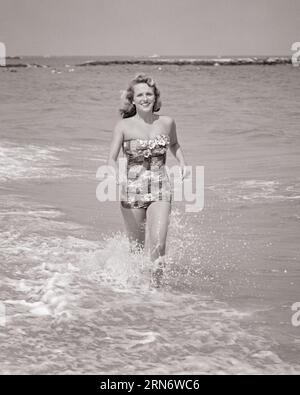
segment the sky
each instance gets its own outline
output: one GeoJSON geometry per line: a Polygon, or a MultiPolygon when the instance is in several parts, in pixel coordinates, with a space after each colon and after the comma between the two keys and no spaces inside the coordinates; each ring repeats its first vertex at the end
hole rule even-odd
{"type": "Polygon", "coordinates": [[[291,44],[300,40],[300,0],[0,0],[0,41],[6,45],[7,55],[60,55],[147,56],[155,54],[163,55],[196,56],[257,55],[291,55],[291,44]]]}

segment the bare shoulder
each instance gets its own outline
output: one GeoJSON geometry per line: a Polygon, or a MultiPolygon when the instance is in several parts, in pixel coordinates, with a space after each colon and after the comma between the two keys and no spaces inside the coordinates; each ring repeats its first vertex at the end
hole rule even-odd
{"type": "Polygon", "coordinates": [[[161,115],[159,116],[160,121],[165,124],[165,125],[170,127],[174,123],[174,119],[169,116],[165,115],[161,115]]]}
{"type": "Polygon", "coordinates": [[[125,121],[124,123],[125,119],[121,119],[117,121],[114,128],[114,134],[117,135],[123,135],[126,129],[126,125],[125,121]]]}
{"type": "Polygon", "coordinates": [[[125,128],[127,128],[133,124],[133,117],[127,117],[129,118],[124,118],[120,120],[125,128]]]}
{"type": "Polygon", "coordinates": [[[124,118],[120,120],[119,121],[119,127],[122,131],[125,140],[126,139],[131,139],[132,137],[132,131],[134,128],[134,122],[133,117],[128,117],[130,118],[124,118]]]}
{"type": "Polygon", "coordinates": [[[175,123],[174,119],[172,117],[164,115],[160,115],[160,117],[159,119],[163,127],[164,131],[168,136],[172,138],[173,131],[175,123]]]}
{"type": "Polygon", "coordinates": [[[115,128],[118,129],[125,129],[123,128],[127,125],[126,124],[124,121],[127,119],[119,119],[116,123],[115,128]]]}

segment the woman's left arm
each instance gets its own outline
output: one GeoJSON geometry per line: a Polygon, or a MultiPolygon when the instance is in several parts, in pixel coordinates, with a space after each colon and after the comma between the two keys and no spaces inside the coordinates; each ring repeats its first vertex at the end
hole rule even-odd
{"type": "Polygon", "coordinates": [[[172,119],[171,123],[170,138],[170,150],[179,163],[181,168],[182,176],[183,179],[187,174],[187,166],[186,162],[184,158],[183,152],[180,145],[178,141],[175,121],[172,119]]]}

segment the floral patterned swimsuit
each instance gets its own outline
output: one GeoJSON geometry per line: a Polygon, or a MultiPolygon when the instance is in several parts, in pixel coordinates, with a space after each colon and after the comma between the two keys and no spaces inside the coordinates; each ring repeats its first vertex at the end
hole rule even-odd
{"type": "Polygon", "coordinates": [[[159,134],[152,139],[145,140],[139,139],[123,140],[123,151],[127,158],[127,182],[122,191],[121,204],[123,208],[147,208],[153,201],[164,201],[171,202],[172,198],[170,182],[165,166],[166,160],[166,154],[170,141],[169,136],[163,134],[159,134]]]}

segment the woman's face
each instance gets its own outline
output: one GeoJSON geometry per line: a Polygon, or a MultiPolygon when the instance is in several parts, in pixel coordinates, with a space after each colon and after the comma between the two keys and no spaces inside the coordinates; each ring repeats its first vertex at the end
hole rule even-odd
{"type": "Polygon", "coordinates": [[[154,88],[153,88],[147,85],[149,84],[143,83],[139,83],[134,86],[134,91],[133,104],[137,105],[136,106],[136,109],[144,112],[148,112],[152,111],[155,101],[155,99],[154,88]]]}

